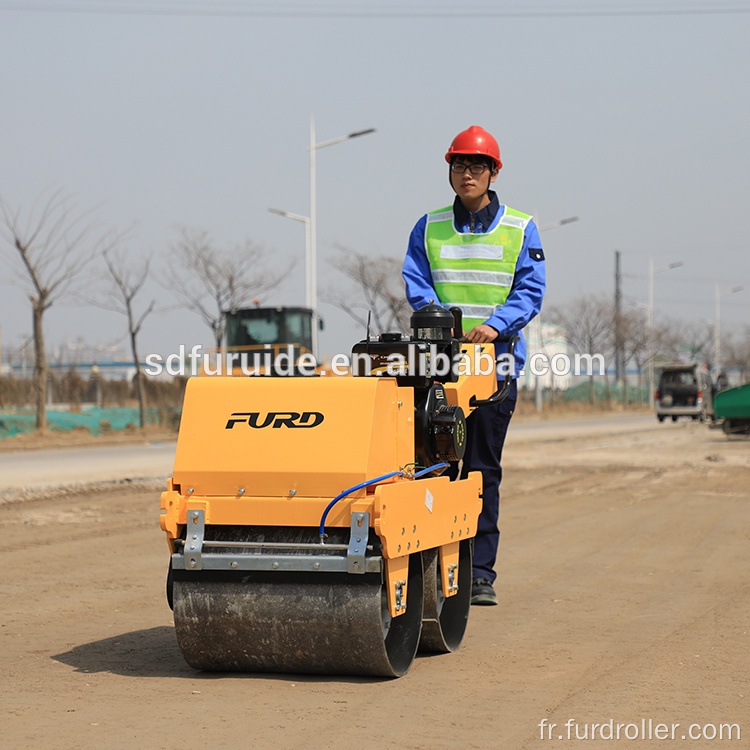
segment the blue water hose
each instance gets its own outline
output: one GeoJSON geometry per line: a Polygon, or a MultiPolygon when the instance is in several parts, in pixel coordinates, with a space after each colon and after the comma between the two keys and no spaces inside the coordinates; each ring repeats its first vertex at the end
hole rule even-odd
{"type": "Polygon", "coordinates": [[[432,472],[437,469],[448,467],[450,464],[446,462],[434,465],[420,471],[414,474],[413,477],[415,479],[419,477],[432,472]]]}
{"type": "MultiPolygon", "coordinates": [[[[335,504],[348,495],[358,490],[366,487],[386,480],[396,476],[408,476],[403,470],[398,470],[359,484],[348,489],[336,496],[328,505],[323,512],[320,523],[319,530],[320,542],[324,545],[325,531],[325,522],[328,514],[335,504]]],[[[449,466],[449,463],[441,463],[423,470],[411,476],[415,479],[436,469],[449,466]]]]}
{"type": "Polygon", "coordinates": [[[323,512],[320,523],[319,533],[321,544],[324,544],[323,540],[325,536],[325,521],[329,512],[336,503],[353,492],[371,485],[380,482],[398,475],[403,476],[404,472],[399,470],[359,484],[348,489],[336,496],[328,505],[323,512]]]}

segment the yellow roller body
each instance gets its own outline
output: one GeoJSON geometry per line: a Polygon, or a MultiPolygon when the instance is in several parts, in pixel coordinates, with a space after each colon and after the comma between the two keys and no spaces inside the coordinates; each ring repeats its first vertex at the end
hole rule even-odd
{"type": "Polygon", "coordinates": [[[334,496],[344,489],[413,461],[413,406],[413,389],[397,387],[395,379],[333,378],[228,377],[191,379],[187,387],[173,476],[174,484],[193,488],[195,495],[234,495],[252,480],[252,496],[288,497],[291,490],[308,497],[334,496]]]}
{"type": "MultiPolygon", "coordinates": [[[[162,500],[161,528],[165,531],[172,556],[175,621],[179,644],[188,663],[203,669],[334,672],[397,676],[407,671],[422,636],[422,648],[440,651],[454,650],[463,636],[468,612],[472,539],[481,509],[481,474],[473,473],[463,480],[423,476],[415,480],[415,389],[401,386],[391,377],[260,377],[192,378],[187,385],[173,474],[162,500]],[[396,475],[350,493],[331,506],[325,521],[326,543],[318,541],[318,528],[327,506],[344,491],[390,473],[396,475]],[[445,634],[440,623],[441,612],[451,612],[445,634]],[[288,628],[280,623],[290,619],[294,601],[300,604],[288,628]]],[[[470,412],[470,397],[487,398],[495,388],[493,377],[472,376],[446,387],[446,400],[470,412]]]]}
{"type": "MultiPolygon", "coordinates": [[[[254,526],[317,526],[326,503],[347,488],[407,466],[414,457],[413,389],[398,387],[393,378],[195,378],[188,381],[172,480],[162,499],[162,527],[172,541],[178,537],[189,509],[204,509],[206,524],[254,526]],[[321,414],[324,418],[314,427],[297,426],[289,415],[321,414]],[[258,425],[268,422],[267,427],[251,427],[248,419],[258,425]]],[[[326,525],[349,527],[352,509],[369,512],[371,524],[383,539],[385,557],[396,557],[474,536],[481,505],[481,474],[475,472],[466,480],[454,483],[443,477],[413,481],[406,478],[355,492],[332,508],[326,525]],[[418,521],[419,535],[411,531],[418,521]]],[[[309,424],[319,417],[308,417],[309,424]]]]}

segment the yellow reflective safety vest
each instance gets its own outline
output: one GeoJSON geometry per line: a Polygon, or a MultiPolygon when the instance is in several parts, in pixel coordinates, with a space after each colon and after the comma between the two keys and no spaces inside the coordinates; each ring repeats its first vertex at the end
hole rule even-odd
{"type": "Polygon", "coordinates": [[[451,206],[426,214],[425,247],[431,270],[434,287],[442,304],[447,307],[460,307],[463,314],[463,325],[465,332],[486,322],[496,310],[504,304],[512,287],[517,261],[523,246],[525,229],[531,217],[506,206],[503,215],[494,222],[494,229],[485,233],[462,233],[455,229],[453,208],[451,206]]]}

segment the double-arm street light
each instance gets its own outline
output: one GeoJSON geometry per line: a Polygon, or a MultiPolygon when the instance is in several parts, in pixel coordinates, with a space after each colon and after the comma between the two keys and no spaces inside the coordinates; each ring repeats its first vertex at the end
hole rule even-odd
{"type": "Polygon", "coordinates": [[[310,216],[306,217],[278,209],[268,209],[274,213],[298,221],[304,222],[306,226],[306,304],[313,312],[313,353],[317,358],[317,291],[316,228],[316,152],[320,149],[362,136],[376,132],[376,128],[370,128],[350,133],[346,135],[318,143],[315,142],[315,132],[314,115],[310,116],[310,216]]]}
{"type": "MultiPolygon", "coordinates": [[[[311,307],[313,311],[313,320],[316,321],[317,311],[317,283],[316,260],[316,152],[321,149],[349,140],[376,132],[376,128],[370,128],[358,131],[316,144],[315,139],[315,132],[314,115],[311,114],[310,123],[310,143],[309,147],[310,155],[310,233],[311,237],[310,250],[310,266],[309,275],[310,279],[311,307]]],[[[317,344],[315,353],[317,357],[317,344]]],[[[317,342],[317,333],[315,339],[317,342]]]]}
{"type": "Polygon", "coordinates": [[[715,323],[714,327],[715,345],[715,378],[718,378],[721,371],[721,347],[720,324],[720,298],[742,291],[745,287],[741,285],[734,287],[724,292],[720,292],[719,283],[715,284],[715,323]]]}
{"type": "Polygon", "coordinates": [[[684,262],[675,262],[655,269],[653,263],[653,258],[649,258],[649,293],[648,316],[648,353],[647,353],[648,365],[649,408],[653,410],[655,406],[654,389],[654,343],[653,339],[654,287],[654,276],[659,273],[674,269],[683,266],[684,262]]]}

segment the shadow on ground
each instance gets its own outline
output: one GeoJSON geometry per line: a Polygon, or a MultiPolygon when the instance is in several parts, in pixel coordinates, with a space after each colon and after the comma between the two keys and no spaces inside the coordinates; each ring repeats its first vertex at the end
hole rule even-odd
{"type": "Polygon", "coordinates": [[[174,628],[169,626],[161,626],[125,633],[101,640],[79,645],[68,651],[51,657],[55,660],[70,666],[80,673],[110,673],[126,676],[149,677],[195,677],[197,673],[186,664],[177,645],[174,628]]]}
{"type": "Polygon", "coordinates": [[[192,679],[266,679],[293,682],[333,682],[353,684],[387,681],[391,678],[288,674],[203,672],[193,670],[184,660],[177,644],[174,628],[170,626],[160,626],[117,635],[112,637],[77,646],[66,652],[51,656],[54,660],[74,668],[75,672],[84,674],[105,673],[133,677],[187,678],[192,679]]]}

